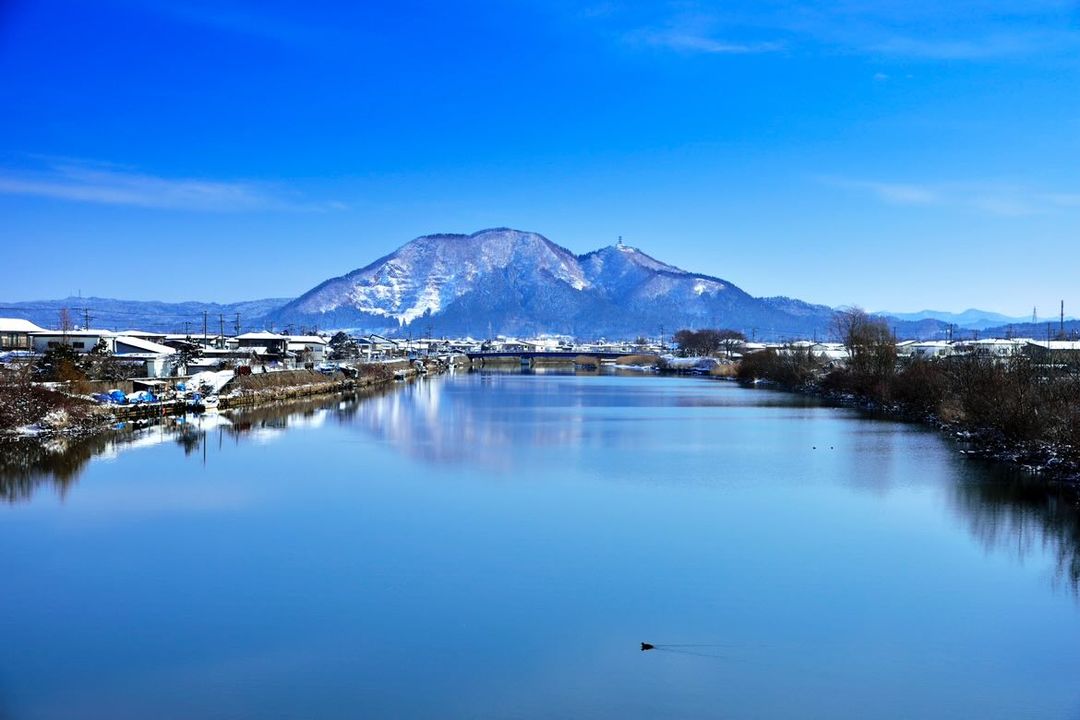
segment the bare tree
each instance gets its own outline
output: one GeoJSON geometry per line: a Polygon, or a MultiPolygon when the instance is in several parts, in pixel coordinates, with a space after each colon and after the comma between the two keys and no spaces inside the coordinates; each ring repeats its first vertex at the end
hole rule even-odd
{"type": "Polygon", "coordinates": [[[730,355],[732,351],[738,349],[746,339],[743,333],[728,329],[704,329],[696,331],[687,329],[681,329],[674,334],[673,339],[680,349],[682,355],[710,355],[724,349],[730,355]]]}
{"type": "Polygon", "coordinates": [[[63,333],[66,339],[66,334],[73,329],[74,325],[72,321],[70,311],[67,307],[64,307],[59,310],[58,317],[58,322],[59,330],[63,333]]]}
{"type": "Polygon", "coordinates": [[[883,319],[870,316],[863,309],[856,307],[847,307],[837,311],[833,319],[833,327],[838,340],[844,344],[849,356],[849,366],[853,371],[870,375],[879,376],[890,373],[894,368],[896,353],[895,340],[887,324],[883,319]]]}

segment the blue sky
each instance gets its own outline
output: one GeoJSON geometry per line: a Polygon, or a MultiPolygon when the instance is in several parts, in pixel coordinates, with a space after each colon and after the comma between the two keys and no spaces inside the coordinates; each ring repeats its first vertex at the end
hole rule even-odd
{"type": "Polygon", "coordinates": [[[0,300],[42,299],[76,294],[142,299],[236,300],[299,294],[329,277],[360,267],[418,235],[508,226],[540,232],[578,253],[623,239],[670,263],[730,280],[754,295],[786,294],[814,302],[895,310],[986,308],[1019,315],[1055,313],[1059,300],[1080,314],[1075,266],[1080,255],[1080,13],[1076,3],[1045,0],[834,2],[421,2],[353,3],[6,0],[0,7],[0,221],[5,260],[0,300]]]}

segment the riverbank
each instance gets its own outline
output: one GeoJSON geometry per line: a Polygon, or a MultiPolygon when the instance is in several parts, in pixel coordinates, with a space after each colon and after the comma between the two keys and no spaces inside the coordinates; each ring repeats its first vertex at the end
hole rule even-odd
{"type": "MultiPolygon", "coordinates": [[[[121,405],[99,404],[79,395],[10,375],[0,378],[0,439],[25,439],[45,441],[57,437],[79,438],[106,431],[118,423],[135,422],[189,414],[193,408],[186,397],[121,405]]],[[[231,379],[219,395],[218,410],[247,408],[294,399],[324,396],[388,385],[423,374],[438,374],[462,365],[459,359],[451,357],[419,364],[408,360],[360,365],[348,376],[341,372],[325,374],[306,369],[239,375],[231,379]]]]}
{"type": "Polygon", "coordinates": [[[1072,443],[1045,439],[1011,437],[1001,429],[970,423],[954,405],[948,405],[945,412],[936,412],[909,402],[881,400],[868,394],[829,388],[829,375],[819,375],[796,384],[770,378],[751,378],[738,375],[724,378],[748,387],[764,387],[814,397],[832,406],[857,409],[875,417],[920,424],[932,428],[956,444],[961,454],[1003,464],[1040,478],[1048,483],[1061,483],[1080,489],[1080,449],[1072,443]]]}

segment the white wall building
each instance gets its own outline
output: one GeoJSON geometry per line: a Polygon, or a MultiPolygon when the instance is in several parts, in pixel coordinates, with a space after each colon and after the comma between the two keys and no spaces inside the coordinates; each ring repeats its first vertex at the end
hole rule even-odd
{"type": "Polygon", "coordinates": [[[63,345],[69,345],[74,351],[82,353],[90,352],[99,342],[104,341],[107,349],[111,351],[113,338],[115,334],[107,330],[45,330],[30,333],[33,351],[43,353],[53,348],[63,345]]]}

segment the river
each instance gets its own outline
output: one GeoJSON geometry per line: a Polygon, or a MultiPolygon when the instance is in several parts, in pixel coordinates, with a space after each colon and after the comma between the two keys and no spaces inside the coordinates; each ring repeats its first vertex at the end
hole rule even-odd
{"type": "Polygon", "coordinates": [[[703,379],[608,375],[473,373],[423,380],[363,397],[326,399],[117,433],[67,445],[0,447],[0,497],[0,718],[981,718],[1080,718],[1080,524],[1074,496],[963,456],[953,442],[919,426],[874,419],[804,397],[703,379]]]}

